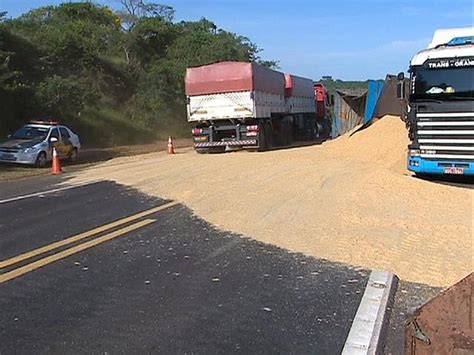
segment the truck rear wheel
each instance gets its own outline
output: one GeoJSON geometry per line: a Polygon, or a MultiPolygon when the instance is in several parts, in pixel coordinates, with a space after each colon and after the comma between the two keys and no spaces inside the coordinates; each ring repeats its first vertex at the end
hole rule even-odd
{"type": "Polygon", "coordinates": [[[293,126],[291,122],[288,122],[287,125],[287,132],[286,141],[286,145],[290,145],[293,144],[294,139],[293,138],[293,126]]]}
{"type": "Polygon", "coordinates": [[[267,150],[268,148],[268,142],[267,137],[268,139],[267,125],[263,123],[261,123],[257,126],[259,127],[258,134],[258,143],[259,147],[258,150],[259,152],[263,152],[267,150]]]}
{"type": "Polygon", "coordinates": [[[258,150],[259,152],[263,152],[267,150],[268,149],[267,144],[267,135],[266,131],[267,131],[264,124],[259,124],[258,139],[258,143],[259,147],[258,150]]]}
{"type": "Polygon", "coordinates": [[[272,125],[270,121],[267,121],[266,124],[266,138],[267,150],[273,147],[274,143],[273,129],[272,125]]]}
{"type": "Polygon", "coordinates": [[[281,138],[281,142],[283,146],[288,146],[292,144],[293,142],[293,130],[292,123],[288,120],[284,120],[282,123],[281,138]]]}

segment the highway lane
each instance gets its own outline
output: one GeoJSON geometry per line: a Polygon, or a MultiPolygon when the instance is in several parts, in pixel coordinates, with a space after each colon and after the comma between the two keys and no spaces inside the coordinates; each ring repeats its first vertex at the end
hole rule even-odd
{"type": "Polygon", "coordinates": [[[0,276],[11,275],[15,276],[0,283],[0,353],[103,353],[107,352],[200,353],[338,353],[342,349],[367,281],[368,272],[293,253],[240,236],[216,229],[181,205],[167,205],[169,201],[150,197],[111,182],[101,182],[7,203],[0,205],[0,262],[44,246],[48,251],[2,268],[0,276]],[[90,235],[56,248],[47,247],[88,231],[90,235]],[[10,273],[32,265],[41,266],[17,276],[10,273]],[[159,207],[165,208],[136,218],[138,213],[159,207]],[[122,228],[137,227],[121,234],[122,228]],[[118,224],[106,227],[116,220],[118,224]],[[107,239],[113,233],[120,235],[107,239]]]}
{"type": "Polygon", "coordinates": [[[21,196],[37,192],[41,190],[48,190],[54,187],[63,182],[66,182],[68,174],[63,174],[59,175],[55,175],[41,176],[30,178],[21,179],[17,180],[0,182],[0,200],[3,200],[19,196],[21,196]]]}
{"type": "MultiPolygon", "coordinates": [[[[1,238],[0,259],[5,259],[31,249],[39,247],[99,226],[107,222],[122,218],[139,211],[154,207],[165,202],[155,198],[151,198],[121,186],[111,183],[94,183],[89,185],[51,193],[47,193],[23,200],[0,204],[0,232],[1,238]]],[[[55,190],[62,187],[54,186],[47,189],[39,188],[40,191],[55,190]]]]}

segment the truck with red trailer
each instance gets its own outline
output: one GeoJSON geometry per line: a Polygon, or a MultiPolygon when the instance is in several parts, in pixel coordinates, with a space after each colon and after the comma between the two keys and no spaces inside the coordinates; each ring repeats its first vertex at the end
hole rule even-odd
{"type": "Polygon", "coordinates": [[[219,152],[238,149],[255,149],[263,151],[275,146],[290,146],[294,140],[313,140],[325,134],[322,121],[327,121],[326,117],[318,118],[315,95],[316,89],[312,80],[280,72],[249,62],[222,62],[209,65],[187,69],[185,83],[188,121],[194,124],[192,131],[196,152],[219,152]]]}

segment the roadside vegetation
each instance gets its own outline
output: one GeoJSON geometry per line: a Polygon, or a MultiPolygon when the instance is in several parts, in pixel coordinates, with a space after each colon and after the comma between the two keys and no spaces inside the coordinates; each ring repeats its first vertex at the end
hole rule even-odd
{"type": "Polygon", "coordinates": [[[205,19],[193,22],[178,22],[174,20],[174,9],[168,6],[136,0],[124,0],[120,11],[89,2],[70,2],[55,6],[39,7],[15,19],[8,19],[6,13],[1,14],[0,33],[0,104],[2,108],[2,116],[0,122],[0,136],[5,135],[32,118],[58,118],[79,132],[84,143],[90,146],[112,146],[146,142],[172,134],[179,137],[188,133],[185,116],[184,77],[186,67],[202,65],[224,60],[256,61],[268,66],[276,66],[275,62],[262,61],[259,56],[260,49],[247,38],[218,28],[213,22],[205,19]]]}
{"type": "MultiPolygon", "coordinates": [[[[0,104],[2,108],[0,123],[0,137],[3,138],[28,120],[40,118],[55,118],[70,126],[79,133],[84,144],[89,147],[105,147],[146,143],[172,135],[176,137],[186,137],[190,131],[186,123],[184,84],[185,69],[190,66],[198,66],[225,60],[254,61],[269,67],[279,67],[276,61],[265,61],[260,58],[261,49],[247,38],[219,28],[211,21],[204,18],[198,21],[175,21],[173,7],[139,0],[122,0],[121,10],[114,10],[108,7],[88,2],[69,2],[56,6],[40,7],[11,20],[6,13],[0,13],[0,104]]],[[[325,85],[344,87],[344,82],[325,77],[325,85]]]]}
{"type": "Polygon", "coordinates": [[[363,81],[344,81],[340,79],[335,79],[330,76],[323,76],[319,81],[324,84],[324,85],[330,94],[334,94],[338,90],[344,91],[363,92],[367,90],[368,86],[369,80],[363,81]]]}

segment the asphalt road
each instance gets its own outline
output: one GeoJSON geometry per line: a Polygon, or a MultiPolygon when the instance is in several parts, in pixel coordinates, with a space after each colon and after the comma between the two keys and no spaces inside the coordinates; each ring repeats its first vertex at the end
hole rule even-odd
{"type": "MultiPolygon", "coordinates": [[[[337,354],[341,351],[367,282],[369,272],[293,253],[240,236],[218,230],[193,214],[184,206],[148,196],[111,182],[100,182],[0,204],[0,354],[23,353],[300,353],[337,354]],[[25,253],[39,248],[39,252],[20,257],[25,253]]],[[[57,180],[47,179],[0,184],[0,201],[54,187],[57,180]]]]}

